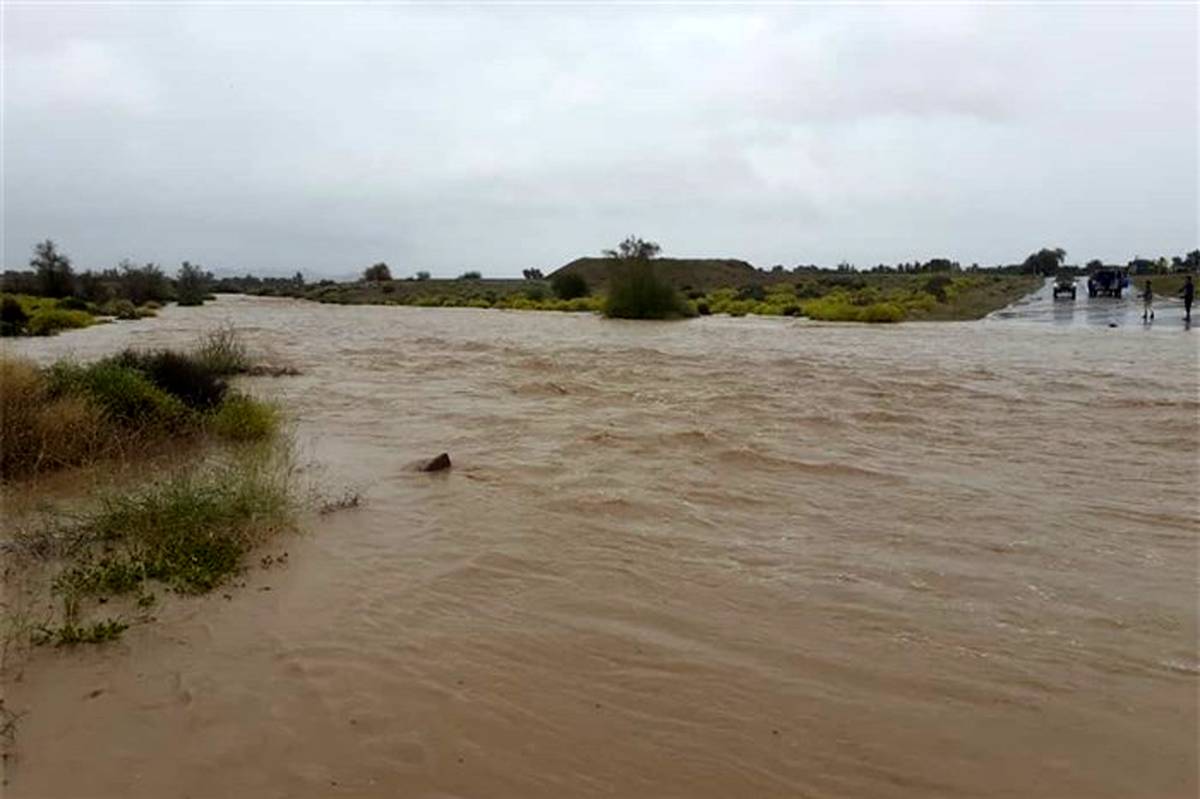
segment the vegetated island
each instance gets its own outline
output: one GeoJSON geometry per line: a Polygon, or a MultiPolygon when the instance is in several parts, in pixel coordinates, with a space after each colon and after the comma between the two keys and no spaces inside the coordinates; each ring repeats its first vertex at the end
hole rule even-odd
{"type": "Polygon", "coordinates": [[[274,296],[286,296],[326,303],[591,312],[626,318],[668,318],[715,314],[807,317],[819,321],[856,322],[897,322],[909,320],[975,320],[1006,306],[1039,288],[1046,273],[1037,266],[986,269],[941,259],[863,272],[843,264],[836,270],[805,266],[764,270],[738,259],[697,259],[657,257],[657,245],[631,237],[604,257],[580,257],[545,275],[538,269],[526,269],[524,279],[484,279],[479,272],[466,272],[454,279],[434,279],[426,272],[396,280],[384,262],[365,269],[360,280],[345,282],[326,280],[308,284],[298,279],[223,278],[212,290],[274,296]],[[621,293],[624,309],[614,307],[614,298],[621,293]]]}

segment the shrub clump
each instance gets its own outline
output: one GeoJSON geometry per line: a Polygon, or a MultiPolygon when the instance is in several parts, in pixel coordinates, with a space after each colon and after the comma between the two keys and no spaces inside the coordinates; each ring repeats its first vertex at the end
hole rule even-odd
{"type": "Polygon", "coordinates": [[[29,362],[0,357],[0,478],[14,477],[83,463],[100,452],[114,448],[121,442],[114,430],[104,424],[101,409],[85,396],[53,396],[43,373],[29,362]]]}
{"type": "Polygon", "coordinates": [[[244,374],[250,371],[252,365],[247,348],[232,327],[226,326],[215,330],[204,336],[194,355],[204,368],[216,376],[226,376],[244,374]]]}
{"type": "Polygon", "coordinates": [[[187,420],[188,410],[183,401],[158,387],[144,374],[135,369],[112,360],[105,360],[89,366],[65,363],[56,364],[51,370],[50,392],[53,397],[86,396],[102,409],[106,417],[128,427],[160,427],[167,429],[179,426],[187,420]]]}
{"type": "Polygon", "coordinates": [[[146,376],[154,385],[180,400],[192,409],[203,410],[214,408],[223,401],[228,386],[207,364],[197,357],[167,350],[142,353],[132,350],[126,350],[111,360],[115,364],[135,370],[146,376]]]}
{"type": "Polygon", "coordinates": [[[554,293],[559,299],[568,300],[587,296],[590,290],[585,278],[579,274],[571,272],[555,274],[551,279],[551,287],[554,293]]]}
{"type": "Polygon", "coordinates": [[[0,336],[16,336],[25,334],[29,317],[22,305],[16,298],[9,296],[3,296],[0,300],[0,336]]]}
{"type": "Polygon", "coordinates": [[[133,302],[127,299],[117,299],[104,304],[100,308],[101,313],[105,315],[114,317],[119,320],[135,320],[140,318],[138,309],[133,302]]]}
{"type": "Polygon", "coordinates": [[[673,287],[658,275],[651,259],[618,259],[613,263],[604,308],[605,315],[612,318],[639,319],[669,319],[689,315],[688,310],[673,287]]]}
{"type": "Polygon", "coordinates": [[[197,353],[127,351],[88,365],[62,361],[44,369],[26,361],[0,357],[0,479],[19,478],[119,454],[133,446],[167,436],[186,436],[205,432],[234,441],[253,441],[271,438],[281,426],[277,407],[229,389],[223,375],[240,372],[257,372],[246,355],[244,347],[230,330],[207,337],[197,353]]]}
{"type": "Polygon", "coordinates": [[[272,436],[278,431],[280,424],[278,409],[272,405],[241,394],[233,394],[225,400],[212,418],[211,428],[215,434],[227,439],[237,441],[250,441],[266,439],[272,436]]]}
{"type": "Polygon", "coordinates": [[[82,328],[89,326],[93,323],[93,317],[85,311],[56,308],[43,308],[36,311],[29,317],[26,328],[29,334],[37,336],[43,336],[52,335],[62,330],[82,328]]]}

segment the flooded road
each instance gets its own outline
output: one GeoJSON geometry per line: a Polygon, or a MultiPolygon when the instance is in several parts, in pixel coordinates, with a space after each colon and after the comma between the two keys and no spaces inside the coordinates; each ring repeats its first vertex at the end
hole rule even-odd
{"type": "Polygon", "coordinates": [[[364,505],[311,521],[304,533],[270,548],[289,551],[288,566],[251,570],[244,589],[166,603],[158,619],[101,648],[38,651],[5,697],[21,718],[7,797],[734,797],[1195,797],[1197,790],[1200,335],[1169,324],[1150,328],[1039,324],[1037,314],[978,322],[865,327],[750,318],[643,324],[551,313],[317,305],[284,300],[226,297],[202,308],[167,308],[160,317],[4,346],[43,360],[67,353],[90,358],[123,347],[185,344],[220,322],[233,322],[257,351],[303,370],[301,377],[251,380],[252,391],[278,396],[295,420],[297,440],[331,490],[360,489],[364,505]],[[408,465],[447,450],[456,465],[447,475],[414,474],[408,465]]]}
{"type": "MultiPolygon", "coordinates": [[[[1166,331],[1181,330],[1190,331],[1191,325],[1186,322],[1182,299],[1175,296],[1156,295],[1153,301],[1154,319],[1148,323],[1142,321],[1144,305],[1136,286],[1127,289],[1121,298],[1101,297],[1089,298],[1085,277],[1081,276],[1076,282],[1077,297],[1073,300],[1065,295],[1057,299],[1053,297],[1054,279],[1048,279],[1040,290],[1010,307],[996,312],[992,321],[1002,320],[1035,323],[1048,323],[1063,327],[1135,328],[1147,331],[1153,330],[1166,331]]],[[[1200,309],[1193,321],[1200,323],[1200,309]]]]}

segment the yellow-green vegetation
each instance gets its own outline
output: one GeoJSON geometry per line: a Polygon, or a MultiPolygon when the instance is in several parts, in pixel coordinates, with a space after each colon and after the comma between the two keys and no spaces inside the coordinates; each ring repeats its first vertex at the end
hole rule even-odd
{"type": "Polygon", "coordinates": [[[774,316],[801,316],[820,321],[886,323],[914,320],[975,319],[1012,302],[1036,288],[1039,282],[1035,277],[936,273],[921,275],[831,275],[807,276],[798,280],[736,289],[721,289],[693,298],[700,313],[725,313],[735,316],[750,314],[774,316]]]}
{"type": "Polygon", "coordinates": [[[268,438],[279,430],[280,422],[278,407],[242,394],[232,394],[223,401],[212,418],[212,430],[223,438],[235,441],[250,441],[268,438]]]}
{"type": "Polygon", "coordinates": [[[90,303],[75,297],[54,298],[22,294],[6,294],[0,294],[0,336],[15,336],[26,335],[41,336],[52,335],[60,331],[87,327],[114,318],[120,320],[129,320],[155,316],[157,311],[148,303],[140,307],[127,300],[116,300],[101,304],[90,303]]]}
{"type": "MultiPolygon", "coordinates": [[[[977,320],[1037,289],[1041,280],[1035,276],[974,272],[944,272],[913,274],[820,272],[781,276],[750,270],[748,283],[698,290],[690,286],[711,284],[712,274],[690,279],[685,275],[669,281],[686,298],[667,315],[710,314],[792,316],[835,322],[893,322],[919,320],[977,320]]],[[[552,282],[539,280],[421,280],[322,285],[308,289],[296,296],[327,303],[404,305],[424,307],[460,307],[551,311],[604,312],[614,291],[609,282],[587,288],[594,293],[569,299],[556,298],[552,282]]],[[[723,261],[721,275],[734,268],[723,261]]],[[[660,258],[652,262],[660,278],[660,258]]],[[[605,262],[611,272],[612,259],[594,259],[605,262]]]]}
{"type": "Polygon", "coordinates": [[[14,358],[0,358],[0,474],[10,498],[38,490],[32,480],[51,472],[108,458],[131,470],[152,451],[186,446],[186,467],[154,471],[150,483],[119,480],[96,495],[71,499],[69,511],[43,506],[6,517],[0,550],[6,575],[45,575],[28,581],[39,599],[35,615],[4,599],[5,649],[18,637],[25,643],[80,644],[113,640],[156,601],[155,589],[188,594],[210,591],[238,572],[247,553],[267,536],[292,525],[298,501],[290,446],[280,434],[280,408],[228,387],[227,376],[255,371],[243,345],[229,329],[210,334],[191,352],[127,350],[88,365],[63,360],[45,368],[14,358]]]}
{"type": "MultiPolygon", "coordinates": [[[[1137,275],[1132,278],[1137,294],[1140,295],[1144,290],[1146,282],[1150,281],[1152,291],[1156,297],[1180,297],[1188,275],[1180,273],[1162,275],[1137,275]]],[[[1193,282],[1200,282],[1200,275],[1192,275],[1193,282]]]]}
{"type": "Polygon", "coordinates": [[[105,457],[118,457],[156,440],[212,434],[240,441],[267,438],[279,428],[278,412],[273,406],[229,389],[224,377],[250,369],[243,348],[228,331],[219,331],[205,339],[195,353],[126,351],[88,365],[63,360],[43,369],[23,360],[0,357],[0,479],[26,478],[105,457]]]}

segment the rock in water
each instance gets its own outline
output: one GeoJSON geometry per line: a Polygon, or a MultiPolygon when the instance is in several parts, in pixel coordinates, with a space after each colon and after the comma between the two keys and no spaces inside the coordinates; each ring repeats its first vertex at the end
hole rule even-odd
{"type": "Polygon", "coordinates": [[[451,460],[448,453],[442,453],[421,466],[421,471],[426,472],[433,472],[445,470],[451,468],[451,460]]]}

